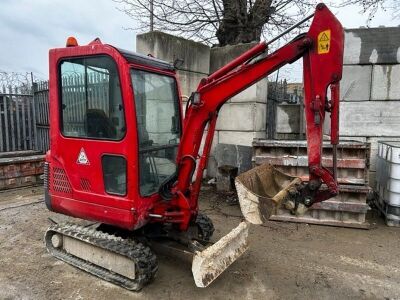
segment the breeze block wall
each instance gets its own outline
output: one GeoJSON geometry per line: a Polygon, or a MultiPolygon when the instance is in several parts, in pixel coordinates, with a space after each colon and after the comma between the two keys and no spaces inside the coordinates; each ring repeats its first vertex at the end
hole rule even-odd
{"type": "MultiPolygon", "coordinates": [[[[207,177],[218,177],[218,170],[235,169],[240,173],[251,168],[252,142],[254,138],[265,138],[267,90],[267,80],[264,79],[235,96],[222,106],[219,114],[207,171],[207,177]]],[[[184,96],[183,107],[185,107],[187,98],[196,88],[202,78],[215,71],[253,46],[255,44],[243,44],[232,46],[210,48],[206,45],[161,32],[154,31],[136,36],[136,51],[143,54],[150,54],[160,59],[170,62],[179,59],[183,60],[183,65],[179,67],[178,74],[181,86],[181,91],[184,96]]]]}

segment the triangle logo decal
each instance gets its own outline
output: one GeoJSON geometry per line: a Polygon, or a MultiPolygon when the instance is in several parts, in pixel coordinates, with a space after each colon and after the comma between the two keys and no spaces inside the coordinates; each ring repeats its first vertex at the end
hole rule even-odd
{"type": "Polygon", "coordinates": [[[85,152],[83,148],[82,147],[78,156],[77,163],[77,164],[88,165],[90,165],[90,163],[85,152]]]}

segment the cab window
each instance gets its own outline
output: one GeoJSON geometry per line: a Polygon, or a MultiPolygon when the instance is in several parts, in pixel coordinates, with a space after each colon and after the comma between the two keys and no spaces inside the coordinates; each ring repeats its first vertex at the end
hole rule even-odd
{"type": "Polygon", "coordinates": [[[180,112],[176,81],[174,77],[140,70],[133,69],[131,72],[132,86],[133,84],[139,147],[139,162],[140,192],[142,196],[147,196],[157,192],[163,182],[176,172],[176,156],[181,134],[180,125],[180,112]]]}
{"type": "Polygon", "coordinates": [[[119,140],[123,138],[125,134],[125,123],[119,79],[116,65],[112,58],[107,56],[95,56],[97,57],[76,58],[63,60],[60,65],[61,97],[61,129],[64,136],[73,137],[99,139],[119,140]]]}

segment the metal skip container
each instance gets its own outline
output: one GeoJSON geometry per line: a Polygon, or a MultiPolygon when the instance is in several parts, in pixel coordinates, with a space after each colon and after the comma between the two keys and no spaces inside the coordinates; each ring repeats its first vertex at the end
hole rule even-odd
{"type": "Polygon", "coordinates": [[[259,225],[269,220],[271,216],[277,213],[277,211],[284,202],[288,195],[291,188],[301,183],[301,178],[290,176],[279,171],[269,164],[264,164],[244,173],[236,177],[235,184],[242,213],[246,220],[251,223],[259,225]]]}

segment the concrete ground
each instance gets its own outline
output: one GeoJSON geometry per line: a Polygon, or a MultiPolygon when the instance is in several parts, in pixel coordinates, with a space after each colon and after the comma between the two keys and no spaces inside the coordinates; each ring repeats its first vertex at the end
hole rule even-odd
{"type": "MultiPolygon", "coordinates": [[[[42,201],[42,196],[36,189],[27,189],[14,192],[0,193],[0,299],[198,299],[355,299],[400,299],[400,228],[387,228],[374,212],[369,220],[375,225],[369,230],[362,230],[301,224],[271,222],[261,227],[252,226],[250,234],[250,250],[237,261],[210,286],[204,289],[196,288],[192,279],[190,265],[175,258],[159,257],[159,271],[155,281],[138,293],[133,293],[98,279],[51,257],[44,248],[43,239],[44,232],[50,224],[48,217],[55,219],[61,217],[47,211],[42,201]]],[[[216,237],[223,235],[239,223],[241,214],[238,206],[228,204],[226,196],[218,195],[207,187],[201,194],[201,208],[213,219],[216,229],[216,237]]]]}

